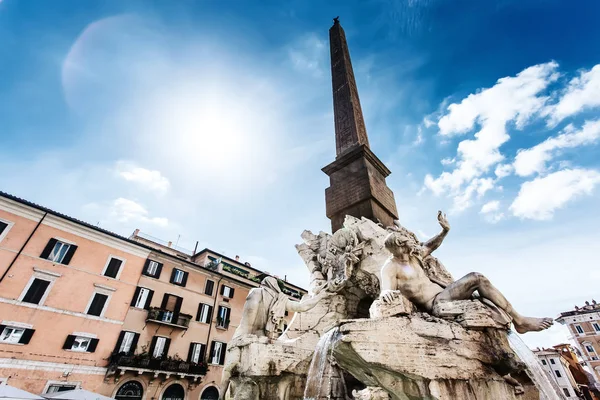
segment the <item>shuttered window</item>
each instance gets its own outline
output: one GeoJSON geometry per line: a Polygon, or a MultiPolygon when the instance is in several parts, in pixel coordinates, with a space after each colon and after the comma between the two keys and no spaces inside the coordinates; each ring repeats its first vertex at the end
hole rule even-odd
{"type": "Polygon", "coordinates": [[[19,344],[28,344],[32,337],[35,330],[26,328],[17,327],[4,325],[0,325],[0,343],[19,344]]]}
{"type": "Polygon", "coordinates": [[[73,244],[64,243],[56,239],[50,239],[39,258],[49,259],[50,261],[67,265],[69,264],[77,248],[77,246],[73,244]]]}
{"type": "Polygon", "coordinates": [[[92,353],[95,352],[99,339],[82,336],[68,335],[63,346],[63,349],[68,350],[80,352],[88,352],[92,353]]]}
{"type": "Polygon", "coordinates": [[[206,280],[205,289],[205,294],[209,296],[211,296],[213,295],[214,287],[214,281],[210,280],[206,280]]]}
{"type": "Polygon", "coordinates": [[[222,285],[221,288],[221,295],[225,297],[230,299],[234,297],[234,289],[228,286],[224,285],[222,285]]]}
{"type": "Polygon", "coordinates": [[[43,279],[38,278],[34,278],[34,279],[22,300],[24,302],[35,304],[39,304],[44,296],[51,282],[43,279]]]}
{"type": "Polygon", "coordinates": [[[108,297],[107,295],[99,293],[94,293],[92,300],[86,313],[89,315],[98,316],[102,316],[108,297]]]}
{"type": "Polygon", "coordinates": [[[188,362],[197,364],[203,362],[204,360],[206,349],[206,345],[199,343],[190,343],[190,347],[188,355],[188,362]]]}
{"type": "Polygon", "coordinates": [[[163,265],[163,264],[153,260],[147,259],[142,273],[147,276],[153,277],[158,279],[160,277],[163,265]]]}
{"type": "Polygon", "coordinates": [[[123,261],[119,259],[115,258],[111,258],[104,272],[104,276],[110,277],[113,278],[117,278],[118,275],[123,261]]]}
{"type": "Polygon", "coordinates": [[[218,341],[213,341],[211,344],[210,363],[220,365],[224,365],[226,349],[226,344],[218,341]]]}
{"type": "Polygon", "coordinates": [[[212,318],[212,311],[213,307],[207,304],[201,303],[200,302],[197,315],[196,320],[203,323],[210,323],[212,318]]]}
{"type": "Polygon", "coordinates": [[[154,292],[149,289],[141,287],[137,287],[132,300],[131,306],[138,308],[145,309],[149,309],[154,292]]]}

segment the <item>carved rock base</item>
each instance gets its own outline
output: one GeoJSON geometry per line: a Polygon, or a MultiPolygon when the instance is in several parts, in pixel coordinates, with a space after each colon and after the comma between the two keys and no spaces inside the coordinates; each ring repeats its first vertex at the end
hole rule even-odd
{"type": "Polygon", "coordinates": [[[524,365],[517,360],[508,343],[505,330],[489,329],[485,331],[467,330],[457,323],[444,320],[425,314],[418,313],[409,316],[368,320],[350,320],[340,326],[341,339],[334,347],[333,354],[338,364],[365,385],[379,387],[389,394],[392,400],[425,399],[436,400],[522,400],[515,393],[514,387],[508,384],[501,376],[512,372],[516,379],[535,392],[523,371],[524,365]]]}
{"type": "Polygon", "coordinates": [[[391,304],[387,304],[380,300],[379,299],[374,301],[369,310],[370,318],[380,318],[409,315],[417,311],[415,306],[398,291],[397,291],[396,295],[391,304]]]}
{"type": "Polygon", "coordinates": [[[492,305],[493,309],[485,305],[480,301],[476,300],[462,300],[456,301],[439,302],[435,304],[432,314],[445,319],[454,320],[466,328],[475,329],[493,328],[500,329],[508,329],[511,321],[499,312],[499,310],[492,305]]]}

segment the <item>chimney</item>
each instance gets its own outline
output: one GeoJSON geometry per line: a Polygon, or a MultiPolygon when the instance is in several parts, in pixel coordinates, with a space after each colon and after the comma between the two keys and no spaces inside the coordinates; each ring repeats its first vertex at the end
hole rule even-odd
{"type": "Polygon", "coordinates": [[[235,260],[239,262],[240,258],[239,255],[236,255],[235,258],[235,260]]]}
{"type": "Polygon", "coordinates": [[[172,245],[172,241],[169,241],[167,245],[168,248],[169,246],[169,249],[172,245]]]}
{"type": "Polygon", "coordinates": [[[135,238],[138,237],[139,233],[140,233],[140,229],[135,229],[135,230],[132,235],[131,238],[135,238]]]}

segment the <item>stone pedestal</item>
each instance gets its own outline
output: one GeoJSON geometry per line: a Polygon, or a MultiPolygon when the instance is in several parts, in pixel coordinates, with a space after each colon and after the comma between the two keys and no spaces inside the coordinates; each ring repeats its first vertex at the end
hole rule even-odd
{"type": "Polygon", "coordinates": [[[488,328],[485,332],[463,328],[459,323],[447,321],[425,314],[417,313],[409,316],[347,321],[340,326],[341,340],[334,346],[333,355],[341,367],[367,386],[383,389],[394,400],[422,399],[453,400],[488,400],[493,399],[512,400],[521,399],[515,393],[514,387],[505,382],[502,376],[511,372],[526,385],[530,382],[525,376],[519,375],[525,366],[515,358],[506,338],[506,330],[488,328]]]}

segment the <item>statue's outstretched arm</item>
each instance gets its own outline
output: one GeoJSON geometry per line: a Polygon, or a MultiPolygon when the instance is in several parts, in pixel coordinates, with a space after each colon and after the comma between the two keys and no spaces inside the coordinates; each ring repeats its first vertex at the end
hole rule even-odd
{"type": "Polygon", "coordinates": [[[432,238],[423,245],[424,250],[422,256],[423,258],[429,255],[439,247],[442,243],[444,239],[447,235],[450,229],[450,226],[447,220],[446,215],[439,211],[438,212],[438,222],[442,228],[442,232],[432,238]]]}
{"type": "Polygon", "coordinates": [[[286,304],[286,310],[292,312],[305,312],[310,310],[316,306],[321,299],[332,296],[336,294],[323,289],[320,293],[308,299],[305,299],[301,301],[295,301],[289,300],[286,304]]]}

